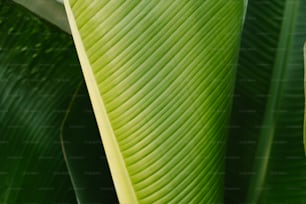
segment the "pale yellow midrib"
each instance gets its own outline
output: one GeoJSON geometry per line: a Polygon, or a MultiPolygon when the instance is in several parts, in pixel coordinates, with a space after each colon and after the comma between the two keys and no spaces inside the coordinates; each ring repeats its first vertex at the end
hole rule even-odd
{"type": "Polygon", "coordinates": [[[101,95],[93,72],[83,44],[81,38],[77,25],[75,21],[74,16],[72,10],[70,6],[69,0],[64,0],[64,3],[74,41],[78,55],[89,94],[95,115],[97,123],[101,137],[110,169],[113,180],[117,194],[120,203],[126,203],[130,204],[138,203],[136,195],[131,181],[123,158],[119,147],[113,130],[101,95]]]}

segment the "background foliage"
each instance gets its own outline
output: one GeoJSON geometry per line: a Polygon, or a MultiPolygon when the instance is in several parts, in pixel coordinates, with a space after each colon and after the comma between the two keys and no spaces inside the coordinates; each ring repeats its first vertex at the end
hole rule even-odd
{"type": "Polygon", "coordinates": [[[0,91],[1,95],[0,102],[0,132],[1,136],[0,143],[0,203],[76,203],[75,196],[62,154],[60,143],[60,126],[71,97],[82,77],[76,53],[70,36],[62,32],[9,1],[0,1],[0,91]]]}
{"type": "MultiPolygon", "coordinates": [[[[71,37],[43,20],[10,1],[0,1],[0,176],[0,203],[55,203],[118,202],[108,168],[87,92],[84,84],[80,66],[71,37]]],[[[231,119],[229,126],[229,135],[227,145],[224,196],[225,203],[306,203],[306,163],[302,143],[304,106],[303,75],[303,45],[306,38],[306,0],[273,0],[268,2],[261,0],[249,0],[242,34],[231,119]]],[[[215,164],[223,166],[225,162],[221,159],[215,164]]],[[[222,192],[215,200],[222,200],[222,192]]]]}

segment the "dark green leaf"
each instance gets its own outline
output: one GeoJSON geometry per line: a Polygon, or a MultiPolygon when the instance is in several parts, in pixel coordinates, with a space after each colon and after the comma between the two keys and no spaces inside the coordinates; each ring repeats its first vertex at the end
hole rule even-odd
{"type": "Polygon", "coordinates": [[[64,117],[65,112],[76,86],[83,79],[75,52],[71,37],[63,33],[59,30],[47,24],[21,8],[17,7],[8,1],[0,1],[0,135],[0,203],[76,203],[75,197],[63,157],[60,144],[60,125],[64,117]]]}
{"type": "Polygon", "coordinates": [[[87,91],[85,85],[82,85],[78,91],[75,94],[69,108],[64,122],[62,128],[62,142],[64,154],[76,193],[79,202],[82,203],[119,203],[118,202],[106,158],[96,122],[87,91]]]}
{"type": "MultiPolygon", "coordinates": [[[[302,51],[303,43],[306,38],[306,2],[302,0],[289,0],[272,2],[260,1],[250,1],[250,5],[244,33],[237,81],[235,107],[233,113],[234,120],[232,127],[237,127],[232,132],[230,145],[239,150],[233,154],[229,151],[232,159],[236,159],[236,180],[241,180],[234,189],[241,190],[241,194],[236,194],[236,202],[246,202],[243,198],[246,191],[243,189],[248,189],[247,199],[248,203],[303,203],[306,198],[305,188],[306,170],[306,161],[304,157],[302,145],[303,121],[303,66],[302,51]],[[255,146],[256,152],[252,151],[255,146]]],[[[235,181],[232,176],[229,182],[235,181]]],[[[233,164],[229,161],[228,166],[233,164]]]]}

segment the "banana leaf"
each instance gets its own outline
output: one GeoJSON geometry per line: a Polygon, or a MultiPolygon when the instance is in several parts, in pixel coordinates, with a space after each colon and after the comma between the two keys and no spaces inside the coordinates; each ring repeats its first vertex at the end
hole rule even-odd
{"type": "Polygon", "coordinates": [[[98,129],[89,98],[85,84],[83,82],[75,93],[67,110],[65,118],[62,124],[61,139],[63,151],[69,172],[77,198],[78,203],[118,203],[118,200],[115,191],[112,179],[101,141],[98,129]]]}
{"type": "Polygon", "coordinates": [[[249,0],[247,15],[243,20],[243,1],[184,1],[180,2],[98,1],[72,0],[65,3],[82,67],[97,120],[96,126],[85,86],[78,86],[82,80],[78,63],[69,37],[10,3],[0,3],[1,50],[0,55],[1,72],[0,158],[4,165],[0,167],[0,202],[7,203],[34,202],[38,203],[71,202],[118,203],[111,178],[112,174],[119,200],[123,203],[165,203],[169,202],[180,203],[222,203],[225,188],[225,203],[305,203],[306,198],[305,169],[306,163],[303,150],[303,116],[304,112],[303,45],[306,38],[306,2],[302,0],[259,1],[249,0]],[[232,111],[231,106],[232,93],[235,76],[236,56],[239,44],[241,24],[245,20],[240,50],[232,111]],[[70,183],[61,152],[63,150],[72,183],[70,183]],[[231,110],[229,141],[225,139],[231,110]],[[103,145],[110,168],[111,176],[104,156],[103,145]],[[104,144],[99,141],[98,127],[104,144]],[[226,158],[226,169],[224,172],[224,158],[226,158]]]}
{"type": "Polygon", "coordinates": [[[60,126],[71,98],[79,82],[83,80],[78,60],[71,37],[33,15],[24,9],[14,4],[10,1],[0,1],[0,162],[0,203],[76,203],[75,195],[66,167],[61,150],[60,135],[60,126]]]}
{"type": "Polygon", "coordinates": [[[303,90],[303,44],[306,38],[306,2],[302,0],[265,1],[256,1],[250,0],[246,17],[245,27],[243,32],[235,94],[234,106],[232,114],[230,139],[228,145],[227,163],[226,200],[231,203],[304,203],[306,199],[305,183],[306,175],[306,162],[302,146],[304,97],[303,90]]]}
{"type": "Polygon", "coordinates": [[[65,2],[67,13],[95,114],[119,201],[123,203],[168,203],[218,203],[223,201],[224,156],[226,139],[226,128],[230,111],[235,72],[244,7],[244,1],[160,1],[99,1],[73,0],[65,2]]]}

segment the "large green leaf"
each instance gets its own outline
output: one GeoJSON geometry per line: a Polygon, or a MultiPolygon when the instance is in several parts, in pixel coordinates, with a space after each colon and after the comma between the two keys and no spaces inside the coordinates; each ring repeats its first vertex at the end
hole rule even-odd
{"type": "Polygon", "coordinates": [[[178,1],[103,1],[74,0],[65,2],[72,31],[93,106],[119,200],[123,203],[153,203],[166,203],[171,201],[175,203],[215,203],[222,202],[225,138],[226,127],[231,103],[231,98],[244,4],[242,0],[226,1],[198,1],[194,0],[178,1]]]}
{"type": "Polygon", "coordinates": [[[62,155],[60,143],[60,125],[71,97],[77,85],[82,79],[80,68],[74,48],[71,37],[63,33],[59,30],[47,24],[23,9],[8,1],[0,1],[0,162],[0,203],[76,203],[75,197],[62,155]]]}
{"type": "Polygon", "coordinates": [[[75,93],[72,100],[62,125],[62,145],[65,158],[76,194],[79,203],[118,203],[112,180],[105,155],[102,146],[100,137],[88,94],[85,86],[83,83],[75,93]]]}
{"type": "Polygon", "coordinates": [[[304,203],[306,199],[305,185],[306,173],[305,175],[306,161],[303,154],[302,144],[303,120],[303,72],[302,49],[303,43],[306,38],[306,2],[302,0],[287,0],[267,2],[250,0],[242,43],[237,80],[235,105],[233,111],[233,129],[230,143],[236,152],[229,151],[230,158],[228,164],[229,168],[236,172],[236,177],[232,177],[233,174],[229,173],[228,185],[232,185],[230,189],[238,191],[234,202],[245,202],[243,195],[247,194],[246,202],[251,203],[304,203]],[[239,185],[232,184],[235,180],[240,180],[239,185]],[[236,169],[231,168],[235,159],[236,169]]]}
{"type": "Polygon", "coordinates": [[[252,166],[254,162],[255,152],[257,146],[258,136],[263,119],[272,75],[273,65],[275,62],[276,52],[280,34],[285,1],[276,0],[269,2],[249,0],[241,42],[237,73],[233,106],[228,144],[227,161],[227,172],[225,184],[225,199],[230,203],[239,203],[244,201],[248,188],[250,177],[252,174],[252,166]]]}

